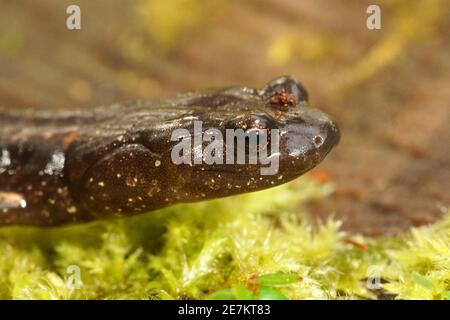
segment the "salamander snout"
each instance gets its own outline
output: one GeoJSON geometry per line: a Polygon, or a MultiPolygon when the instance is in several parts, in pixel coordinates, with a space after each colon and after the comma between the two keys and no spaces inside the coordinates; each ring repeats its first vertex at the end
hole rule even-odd
{"type": "Polygon", "coordinates": [[[329,152],[333,146],[339,143],[340,139],[340,131],[338,125],[331,119],[327,117],[322,117],[324,118],[319,119],[316,125],[316,132],[312,137],[312,141],[315,148],[320,150],[323,152],[329,152]]]}
{"type": "Polygon", "coordinates": [[[340,141],[340,131],[338,125],[328,116],[317,109],[306,106],[302,106],[295,114],[291,114],[287,119],[281,130],[282,135],[280,143],[280,150],[281,158],[280,165],[285,165],[294,171],[307,171],[319,163],[331,150],[340,141]]]}
{"type": "Polygon", "coordinates": [[[313,144],[316,149],[316,156],[320,162],[330,151],[333,147],[339,143],[340,139],[340,131],[338,126],[333,120],[329,119],[323,123],[319,125],[319,131],[312,139],[313,144]]]}
{"type": "Polygon", "coordinates": [[[340,131],[338,126],[334,120],[324,113],[314,108],[304,108],[304,114],[303,119],[305,120],[305,124],[309,125],[309,130],[306,131],[306,134],[312,143],[312,148],[309,152],[313,152],[318,162],[319,162],[330,152],[333,147],[339,143],[340,139],[340,131]]]}

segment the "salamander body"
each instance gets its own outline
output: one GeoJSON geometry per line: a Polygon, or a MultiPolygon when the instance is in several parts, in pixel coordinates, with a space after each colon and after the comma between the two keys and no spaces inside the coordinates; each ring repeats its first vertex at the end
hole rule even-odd
{"type": "MultiPolygon", "coordinates": [[[[318,164],[338,142],[340,135],[338,127],[327,115],[309,106],[306,90],[292,77],[281,77],[270,82],[261,89],[235,87],[212,91],[190,92],[165,100],[119,104],[86,110],[50,112],[27,110],[19,113],[0,109],[0,225],[26,225],[49,226],[143,213],[177,203],[198,201],[260,190],[282,184],[298,177],[318,164]],[[221,134],[225,138],[229,130],[277,132],[277,150],[271,142],[274,136],[267,133],[268,157],[277,157],[277,170],[269,174],[262,174],[261,168],[268,167],[268,163],[252,162],[248,160],[250,149],[247,144],[243,150],[247,160],[243,163],[226,163],[226,159],[237,159],[236,152],[226,143],[222,153],[214,152],[215,159],[224,159],[213,163],[201,161],[208,146],[221,134]],[[193,160],[188,163],[174,163],[174,149],[184,141],[189,151],[183,158],[176,152],[177,159],[193,160]],[[184,132],[184,137],[174,137],[174,132],[184,132]],[[200,136],[195,130],[201,123],[200,136]],[[205,139],[212,132],[215,139],[205,139]],[[201,145],[193,142],[198,137],[201,145]]],[[[257,144],[257,151],[265,147],[257,144]]]]}

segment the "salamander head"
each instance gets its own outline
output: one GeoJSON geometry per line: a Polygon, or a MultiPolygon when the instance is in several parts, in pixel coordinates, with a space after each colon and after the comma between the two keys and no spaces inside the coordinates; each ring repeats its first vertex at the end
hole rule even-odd
{"type": "Polygon", "coordinates": [[[311,169],[324,159],[325,157],[340,140],[340,132],[338,126],[329,116],[317,109],[310,106],[308,102],[308,94],[301,84],[291,77],[282,77],[269,82],[259,93],[264,97],[268,108],[267,115],[275,119],[275,125],[278,129],[279,139],[279,173],[289,177],[296,177],[311,169]]]}
{"type": "MultiPolygon", "coordinates": [[[[230,104],[225,104],[226,98],[220,97],[221,104],[198,118],[224,118],[224,124],[220,130],[224,140],[223,163],[200,163],[191,167],[198,180],[196,184],[189,186],[190,190],[200,191],[207,196],[220,196],[258,190],[281,184],[300,176],[320,163],[331,150],[340,141],[340,133],[337,125],[331,118],[319,110],[309,106],[307,92],[297,81],[290,77],[282,77],[269,82],[262,90],[257,90],[245,88],[235,88],[224,92],[233,95],[230,104]],[[256,143],[251,144],[251,134],[255,135],[256,143]],[[242,138],[238,131],[247,133],[246,138],[242,138]],[[206,181],[206,186],[199,186],[199,181],[206,181]],[[239,164],[239,153],[244,156],[239,164]],[[245,140],[244,144],[239,145],[239,140],[245,140]],[[223,191],[223,185],[228,186],[223,191]],[[242,101],[235,101],[240,97],[242,101]],[[253,162],[250,160],[253,154],[253,162]]],[[[204,126],[203,131],[204,137],[208,127],[204,126]]],[[[203,158],[207,157],[209,153],[203,153],[203,158]]],[[[194,147],[192,153],[196,152],[194,147]]]]}
{"type": "Polygon", "coordinates": [[[100,148],[89,140],[84,144],[73,146],[70,152],[67,171],[73,182],[72,188],[90,211],[103,216],[136,214],[181,202],[199,201],[259,190],[282,184],[300,176],[318,164],[339,141],[339,128],[327,115],[309,106],[306,92],[298,82],[289,77],[283,77],[270,82],[261,90],[240,87],[205,93],[192,93],[163,103],[155,109],[143,105],[128,113],[119,122],[132,123],[127,132],[116,137],[106,137],[107,144],[100,148]]]}

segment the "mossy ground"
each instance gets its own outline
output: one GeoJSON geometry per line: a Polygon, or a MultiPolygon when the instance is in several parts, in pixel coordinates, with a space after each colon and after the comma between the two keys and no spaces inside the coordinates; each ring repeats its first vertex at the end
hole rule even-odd
{"type": "Polygon", "coordinates": [[[450,299],[450,213],[438,224],[415,229],[397,238],[368,238],[340,231],[340,221],[328,221],[317,227],[313,227],[306,214],[299,209],[302,203],[326,196],[331,190],[330,186],[303,178],[293,183],[257,193],[189,205],[179,205],[141,216],[62,228],[44,229],[16,227],[0,229],[0,298],[7,299],[185,299],[226,298],[249,299],[257,298],[288,299],[369,299],[392,294],[398,299],[450,299]],[[375,283],[379,275],[383,290],[369,290],[366,282],[375,283]],[[81,283],[73,282],[79,267],[81,283]],[[80,284],[76,289],[67,283],[80,284]]]}

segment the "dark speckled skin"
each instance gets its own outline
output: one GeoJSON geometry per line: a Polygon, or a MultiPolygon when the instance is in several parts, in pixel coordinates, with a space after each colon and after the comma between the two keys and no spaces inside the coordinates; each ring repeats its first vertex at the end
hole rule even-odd
{"type": "Polygon", "coordinates": [[[187,93],[165,101],[142,101],[126,105],[115,105],[88,110],[53,113],[27,111],[19,113],[0,111],[0,225],[27,225],[50,226],[110,217],[138,214],[181,202],[193,202],[263,189],[282,184],[301,175],[319,163],[339,140],[339,129],[325,114],[308,106],[306,91],[292,77],[281,77],[270,82],[260,90],[243,87],[236,87],[222,90],[187,93]],[[225,164],[175,165],[171,159],[171,149],[177,142],[170,139],[174,129],[185,128],[193,132],[193,120],[203,120],[203,129],[216,128],[224,132],[226,128],[240,127],[244,122],[248,126],[253,126],[256,120],[265,123],[269,129],[279,129],[281,133],[279,152],[279,170],[276,175],[260,175],[260,165],[238,164],[233,165],[225,164]]]}

